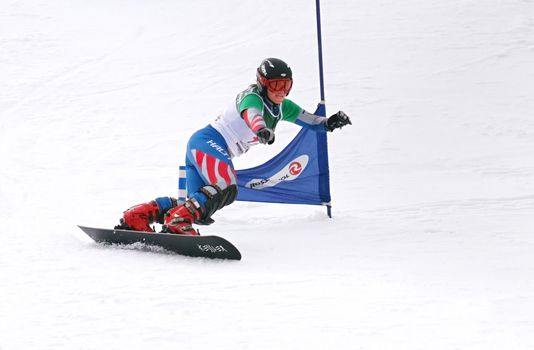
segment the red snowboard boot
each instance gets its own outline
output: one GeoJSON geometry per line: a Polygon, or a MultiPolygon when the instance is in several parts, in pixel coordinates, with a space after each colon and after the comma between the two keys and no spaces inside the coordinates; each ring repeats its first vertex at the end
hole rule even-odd
{"type": "Polygon", "coordinates": [[[159,207],[155,201],[150,202],[134,206],[128,209],[123,213],[123,217],[120,221],[120,224],[116,228],[148,232],[154,232],[154,230],[149,226],[157,220],[158,215],[160,215],[159,211],[159,207]]]}
{"type": "Polygon", "coordinates": [[[176,207],[170,210],[165,214],[164,221],[163,232],[188,235],[200,235],[193,227],[191,224],[201,217],[201,209],[199,203],[194,199],[187,201],[182,205],[176,207]]]}

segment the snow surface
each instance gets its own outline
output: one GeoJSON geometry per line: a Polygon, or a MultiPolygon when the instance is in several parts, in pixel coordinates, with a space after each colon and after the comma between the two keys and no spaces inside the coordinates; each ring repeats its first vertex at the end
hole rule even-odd
{"type": "MultiPolygon", "coordinates": [[[[67,0],[59,1],[5,0],[0,7],[0,349],[413,349],[534,349],[534,327],[534,2],[530,0],[406,0],[322,1],[322,16],[327,112],[342,109],[352,117],[353,125],[329,136],[333,219],[327,218],[323,207],[238,203],[215,214],[216,224],[200,230],[204,234],[220,234],[234,243],[244,255],[241,262],[205,260],[155,252],[97,246],[74,225],[112,227],[127,207],[164,195],[176,195],[177,174],[189,135],[212,120],[234,95],[253,81],[255,69],[263,57],[281,57],[292,65],[296,81],[290,98],[312,111],[319,99],[315,12],[314,1],[173,1],[67,0]]],[[[283,123],[273,146],[259,146],[234,162],[239,169],[260,164],[280,151],[299,129],[283,123]]]]}

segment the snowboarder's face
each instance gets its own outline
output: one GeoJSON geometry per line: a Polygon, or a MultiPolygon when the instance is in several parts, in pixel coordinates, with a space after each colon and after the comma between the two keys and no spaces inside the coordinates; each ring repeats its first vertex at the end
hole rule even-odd
{"type": "Polygon", "coordinates": [[[281,104],[292,88],[293,82],[291,78],[278,78],[268,79],[258,73],[257,76],[259,84],[265,87],[267,91],[267,96],[273,103],[277,104],[281,104]]]}
{"type": "Polygon", "coordinates": [[[285,91],[283,90],[277,91],[273,91],[269,89],[267,89],[267,96],[273,103],[277,104],[281,104],[287,95],[285,91]]]}

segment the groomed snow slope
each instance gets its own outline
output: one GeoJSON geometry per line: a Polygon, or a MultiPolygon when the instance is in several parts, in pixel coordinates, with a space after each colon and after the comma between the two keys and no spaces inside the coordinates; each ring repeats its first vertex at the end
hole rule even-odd
{"type": "MultiPolygon", "coordinates": [[[[119,1],[6,1],[0,3],[0,349],[326,349],[481,349],[534,349],[534,235],[534,2],[486,0],[322,1],[322,16],[327,112],[342,109],[352,117],[353,125],[330,135],[329,144],[334,219],[328,219],[322,207],[237,203],[215,215],[216,224],[200,231],[221,235],[233,242],[244,254],[241,262],[195,259],[157,252],[97,246],[75,224],[111,227],[127,207],[164,195],[176,195],[176,178],[189,134],[209,123],[236,93],[253,81],[255,68],[264,57],[281,57],[293,66],[295,82],[290,98],[312,112],[319,99],[314,1],[119,1]]],[[[258,146],[234,162],[239,169],[260,164],[280,151],[299,130],[294,125],[280,124],[274,146],[258,146]]]]}

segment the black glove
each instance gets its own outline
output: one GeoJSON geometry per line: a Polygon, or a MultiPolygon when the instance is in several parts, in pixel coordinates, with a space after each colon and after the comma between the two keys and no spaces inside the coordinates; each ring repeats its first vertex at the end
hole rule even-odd
{"type": "Polygon", "coordinates": [[[350,118],[342,111],[340,111],[335,114],[329,117],[326,122],[326,127],[329,131],[333,131],[334,129],[341,128],[346,125],[348,124],[352,125],[350,118]]]}
{"type": "Polygon", "coordinates": [[[260,129],[259,129],[256,134],[260,143],[270,145],[274,143],[275,137],[274,132],[273,130],[269,128],[264,127],[260,129]]]}

